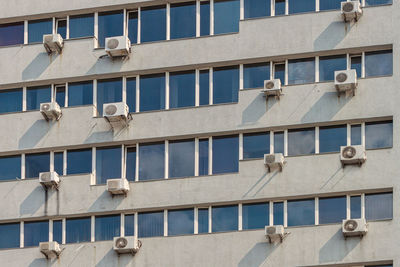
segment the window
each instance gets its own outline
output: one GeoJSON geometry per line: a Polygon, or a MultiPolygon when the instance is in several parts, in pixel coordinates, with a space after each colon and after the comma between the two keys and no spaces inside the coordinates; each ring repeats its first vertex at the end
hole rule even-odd
{"type": "Polygon", "coordinates": [[[169,82],[169,88],[170,92],[169,94],[170,98],[169,100],[170,104],[170,108],[177,108],[184,107],[195,106],[195,71],[186,71],[184,72],[174,72],[170,73],[169,82]]]}
{"type": "Polygon", "coordinates": [[[268,0],[244,0],[244,15],[245,19],[250,18],[254,18],[261,17],[270,16],[271,11],[270,8],[270,1],[268,0]]]}
{"type": "Polygon", "coordinates": [[[285,15],[286,11],[285,12],[286,8],[286,1],[284,0],[275,0],[275,16],[285,15]]]}
{"type": "Polygon", "coordinates": [[[77,38],[94,36],[94,14],[84,14],[86,15],[70,16],[69,19],[69,38],[77,38]]]}
{"type": "Polygon", "coordinates": [[[92,173],[92,149],[82,149],[78,150],[68,150],[67,153],[67,173],[68,175],[73,174],[92,173]]]}
{"type": "Polygon", "coordinates": [[[48,172],[50,167],[50,153],[48,152],[46,153],[26,154],[25,157],[25,177],[28,178],[37,178],[39,177],[39,173],[44,172],[48,172]]]}
{"type": "Polygon", "coordinates": [[[288,133],[288,153],[290,156],[301,155],[311,154],[315,153],[315,128],[309,128],[305,129],[299,129],[289,130],[288,133]]]}
{"type": "Polygon", "coordinates": [[[393,125],[392,121],[384,121],[382,122],[376,122],[366,123],[365,126],[365,135],[366,149],[385,148],[392,147],[393,139],[393,125]]]}
{"type": "Polygon", "coordinates": [[[217,232],[234,231],[238,230],[238,206],[236,205],[232,205],[230,206],[222,206],[212,207],[212,232],[217,232]]]}
{"type": "Polygon", "coordinates": [[[125,215],[124,217],[125,223],[124,221],[125,227],[125,236],[133,236],[135,235],[134,230],[134,214],[128,214],[130,215],[125,215]]]}
{"type": "Polygon", "coordinates": [[[214,0],[214,33],[217,34],[228,33],[239,32],[239,19],[240,11],[239,0],[214,0]]]}
{"type": "Polygon", "coordinates": [[[315,203],[314,199],[308,199],[304,200],[295,200],[289,201],[287,202],[288,222],[288,226],[314,225],[315,223],[315,203]]]}
{"type": "Polygon", "coordinates": [[[99,80],[97,84],[97,109],[100,116],[102,116],[103,108],[103,104],[108,103],[121,102],[122,100],[122,78],[117,78],[115,79],[99,80]]]}
{"type": "Polygon", "coordinates": [[[361,196],[351,196],[350,199],[350,218],[356,219],[357,218],[361,218],[361,196]]]}
{"type": "Polygon", "coordinates": [[[311,12],[315,11],[315,1],[313,0],[289,0],[289,14],[311,12]]]}
{"type": "Polygon", "coordinates": [[[58,103],[60,107],[64,107],[65,105],[65,85],[57,85],[55,88],[55,99],[57,103],[58,103]]]}
{"type": "Polygon", "coordinates": [[[388,193],[368,194],[365,195],[365,216],[367,220],[375,220],[392,219],[393,217],[393,196],[392,192],[388,193]]]}
{"type": "Polygon", "coordinates": [[[91,105],[93,102],[93,82],[91,81],[86,82],[69,83],[68,86],[68,106],[70,106],[91,105]]]}
{"type": "Polygon", "coordinates": [[[202,36],[209,35],[210,33],[210,1],[201,1],[200,4],[200,35],[202,36]]]}
{"type": "Polygon", "coordinates": [[[195,143],[193,139],[189,140],[171,141],[169,143],[169,147],[168,151],[169,155],[169,177],[172,178],[186,177],[190,176],[194,176],[195,151],[195,143]]]}
{"type": "Polygon", "coordinates": [[[274,132],[274,153],[280,153],[284,154],[284,132],[274,132]]]}
{"type": "Polygon", "coordinates": [[[29,21],[28,24],[28,41],[30,44],[33,43],[42,43],[43,41],[43,35],[52,33],[52,19],[45,19],[41,20],[37,20],[29,21]]]}
{"type": "MultiPolygon", "coordinates": [[[[319,79],[321,82],[324,81],[333,81],[335,77],[334,76],[334,72],[337,71],[342,70],[346,70],[347,66],[347,59],[346,55],[340,55],[338,56],[328,56],[320,57],[319,60],[319,79]]],[[[339,9],[340,7],[340,0],[339,3],[339,9]]]]}
{"type": "Polygon", "coordinates": [[[311,83],[315,81],[315,59],[313,58],[308,58],[306,59],[301,59],[289,60],[288,67],[288,83],[291,84],[298,84],[311,83]]]}
{"type": "Polygon", "coordinates": [[[209,224],[209,212],[208,208],[199,208],[198,211],[198,233],[208,233],[209,224]]]}
{"type": "Polygon", "coordinates": [[[53,221],[53,241],[55,241],[59,243],[60,244],[62,244],[62,220],[57,220],[53,221]]]}
{"type": "Polygon", "coordinates": [[[138,216],[138,238],[145,237],[164,236],[164,213],[165,212],[161,211],[159,212],[155,212],[139,213],[138,216]]]}
{"type": "Polygon", "coordinates": [[[42,86],[40,87],[35,87],[27,88],[27,101],[26,99],[27,105],[27,110],[39,110],[40,108],[40,104],[43,103],[47,102],[51,102],[51,87],[49,86],[42,86]]]}
{"type": "Polygon", "coordinates": [[[244,229],[261,229],[268,225],[269,225],[269,203],[257,203],[255,204],[243,204],[242,209],[243,230],[244,229]]]}
{"type": "Polygon", "coordinates": [[[132,113],[136,111],[136,78],[128,78],[126,82],[126,92],[127,104],[129,108],[129,112],[132,113]]]}
{"type": "Polygon", "coordinates": [[[58,175],[63,175],[63,168],[64,170],[63,161],[64,153],[62,152],[57,152],[55,153],[54,154],[54,171],[56,171],[58,175]]]}
{"type": "Polygon", "coordinates": [[[12,89],[10,90],[1,90],[0,93],[0,114],[5,113],[22,111],[22,89],[12,89]]]}
{"type": "Polygon", "coordinates": [[[361,125],[351,125],[351,145],[361,145],[361,125]]]}
{"type": "Polygon", "coordinates": [[[98,241],[109,240],[113,240],[114,237],[119,236],[120,236],[120,220],[121,216],[119,213],[118,215],[96,216],[95,219],[95,240],[98,241]]]}
{"type": "Polygon", "coordinates": [[[27,247],[38,246],[40,242],[43,242],[48,241],[49,233],[49,221],[39,221],[35,222],[24,222],[24,247],[27,247]]]}
{"type": "Polygon", "coordinates": [[[3,238],[0,238],[0,249],[9,248],[16,248],[20,247],[20,223],[9,223],[5,224],[0,224],[0,236],[3,238]]]}
{"type": "Polygon", "coordinates": [[[274,64],[274,79],[280,79],[281,83],[281,84],[285,84],[285,63],[278,63],[274,64]]]}
{"type": "Polygon", "coordinates": [[[214,68],[213,75],[213,93],[214,91],[213,100],[214,104],[238,102],[239,78],[239,70],[238,66],[232,66],[230,67],[226,67],[214,68]]]}
{"type": "Polygon", "coordinates": [[[108,179],[117,178],[121,178],[121,147],[108,147],[104,148],[96,148],[96,184],[106,184],[108,179]]]}
{"type": "Polygon", "coordinates": [[[165,146],[164,142],[160,143],[140,144],[139,149],[139,180],[146,180],[159,179],[164,178],[164,166],[165,150],[165,146]]]}
{"type": "Polygon", "coordinates": [[[282,202],[274,202],[273,205],[273,224],[276,225],[284,225],[284,203],[282,202]]]}
{"type": "Polygon", "coordinates": [[[210,76],[209,74],[209,70],[202,70],[200,71],[199,84],[199,89],[200,99],[199,104],[202,105],[208,105],[209,103],[209,86],[210,82],[209,80],[210,76]]]}
{"type": "Polygon", "coordinates": [[[138,31],[138,12],[136,11],[130,11],[132,12],[128,12],[128,37],[132,44],[133,44],[137,43],[138,31]]]}
{"type": "Polygon", "coordinates": [[[199,142],[199,174],[200,176],[204,175],[208,175],[208,171],[209,167],[208,162],[209,164],[209,140],[207,139],[200,139],[199,142]]]}
{"type": "Polygon", "coordinates": [[[149,42],[162,40],[166,40],[166,6],[153,6],[151,7],[147,7],[141,8],[141,42],[149,42]]]}
{"type": "Polygon", "coordinates": [[[146,75],[140,76],[140,111],[145,111],[160,110],[165,109],[165,74],[155,74],[151,75],[146,75]]]}
{"type": "Polygon", "coordinates": [[[365,53],[365,76],[368,77],[378,76],[391,75],[393,74],[393,63],[392,50],[385,50],[387,51],[383,51],[369,52],[365,53]]]}
{"type": "Polygon", "coordinates": [[[212,142],[213,158],[212,156],[213,165],[212,163],[213,169],[213,174],[227,173],[232,172],[238,172],[239,167],[238,160],[238,149],[239,151],[238,137],[236,134],[235,136],[231,136],[217,137],[213,138],[212,142]]]}
{"type": "Polygon", "coordinates": [[[357,74],[358,79],[360,77],[361,77],[362,60],[362,59],[361,55],[357,55],[355,56],[351,56],[350,59],[351,69],[355,69],[357,74]]]}
{"type": "Polygon", "coordinates": [[[270,149],[270,137],[269,133],[253,133],[249,134],[244,134],[243,137],[243,159],[259,158],[263,158],[265,154],[269,154],[270,149]]]}
{"type": "Polygon", "coordinates": [[[128,149],[127,147],[126,162],[126,179],[129,181],[135,181],[136,171],[136,147],[129,147],[128,149]]]}
{"type": "Polygon", "coordinates": [[[320,153],[333,152],[339,152],[341,146],[345,146],[347,143],[347,125],[342,125],[338,126],[330,126],[320,127],[319,130],[319,140],[320,148],[319,146],[320,153]]]}
{"type": "Polygon", "coordinates": [[[111,12],[103,12],[98,14],[98,39],[99,47],[105,47],[105,38],[109,37],[118,36],[122,36],[123,34],[123,11],[115,11],[111,12]]]}
{"type": "Polygon", "coordinates": [[[90,242],[91,238],[91,220],[90,216],[85,218],[76,218],[66,219],[66,243],[73,243],[90,242]]]}
{"type": "Polygon", "coordinates": [[[187,2],[185,3],[176,3],[170,5],[170,35],[171,39],[175,39],[189,37],[196,37],[196,2],[187,2]]]}
{"type": "Polygon", "coordinates": [[[0,46],[5,46],[23,44],[24,42],[24,22],[16,22],[18,23],[14,23],[4,24],[0,25],[0,46]]]}
{"type": "Polygon", "coordinates": [[[336,223],[341,223],[343,219],[346,219],[346,197],[345,196],[341,197],[319,198],[319,223],[321,224],[336,223]]]}
{"type": "Polygon", "coordinates": [[[56,22],[56,32],[61,35],[63,39],[66,39],[67,27],[67,19],[65,18],[63,19],[57,19],[56,22]]]}
{"type": "Polygon", "coordinates": [[[270,70],[269,63],[259,63],[255,64],[248,64],[244,65],[244,88],[262,88],[264,85],[264,81],[270,79],[270,70]]]}
{"type": "Polygon", "coordinates": [[[172,210],[168,211],[168,235],[171,236],[178,235],[193,234],[194,230],[194,209],[184,209],[182,210],[172,210]]]}
{"type": "Polygon", "coordinates": [[[341,1],[339,0],[320,0],[320,9],[321,11],[326,10],[337,10],[341,9],[341,1]]]}
{"type": "Polygon", "coordinates": [[[21,157],[22,156],[19,155],[15,156],[6,156],[0,157],[0,180],[15,180],[21,177],[21,157]]]}
{"type": "Polygon", "coordinates": [[[392,0],[366,0],[365,2],[365,6],[370,6],[381,5],[385,5],[392,4],[392,0]]]}

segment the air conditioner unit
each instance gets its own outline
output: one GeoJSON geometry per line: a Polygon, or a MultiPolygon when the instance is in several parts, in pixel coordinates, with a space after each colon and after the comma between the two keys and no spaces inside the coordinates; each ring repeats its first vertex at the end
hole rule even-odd
{"type": "Polygon", "coordinates": [[[281,95],[282,94],[281,81],[280,79],[274,79],[272,80],[265,80],[264,83],[264,88],[262,91],[266,97],[273,96],[275,96],[279,98],[281,95]]]}
{"type": "Polygon", "coordinates": [[[340,151],[340,159],[343,166],[345,165],[352,164],[358,164],[361,166],[366,160],[366,154],[365,147],[361,145],[355,145],[353,146],[341,146],[340,151]]]}
{"type": "Polygon", "coordinates": [[[342,230],[344,237],[358,236],[362,237],[363,236],[367,233],[368,229],[367,228],[367,224],[365,218],[361,219],[351,219],[343,220],[342,223],[342,230]]]}
{"type": "Polygon", "coordinates": [[[105,50],[107,54],[111,57],[117,57],[128,56],[131,50],[131,43],[128,37],[126,36],[119,36],[115,37],[110,37],[105,39],[105,46],[106,44],[105,50]]]}
{"type": "Polygon", "coordinates": [[[123,102],[118,102],[116,103],[109,103],[103,104],[103,117],[105,117],[112,125],[122,123],[126,123],[129,117],[129,107],[123,102]]]}
{"type": "Polygon", "coordinates": [[[335,80],[335,86],[338,93],[339,94],[343,92],[352,92],[354,96],[358,83],[357,82],[357,75],[356,70],[352,69],[353,70],[344,70],[336,71],[334,72],[335,80]]]}
{"type": "Polygon", "coordinates": [[[137,236],[128,236],[124,237],[114,237],[113,241],[113,249],[119,254],[127,253],[136,254],[139,250],[142,244],[140,240],[137,239],[137,236]]]}
{"type": "Polygon", "coordinates": [[[107,182],[107,189],[112,195],[122,194],[126,195],[130,189],[129,185],[129,181],[127,179],[121,178],[123,179],[108,179],[107,182]]]}
{"type": "Polygon", "coordinates": [[[47,35],[43,35],[43,44],[47,52],[50,54],[54,52],[61,53],[63,48],[64,42],[62,36],[59,34],[45,34],[47,35]]]}
{"type": "Polygon", "coordinates": [[[264,163],[268,168],[269,172],[270,171],[276,168],[279,168],[280,171],[282,171],[285,161],[284,157],[282,153],[276,153],[274,154],[264,154],[264,163]]]}
{"type": "Polygon", "coordinates": [[[61,251],[62,251],[58,242],[54,241],[49,241],[51,242],[40,242],[39,244],[40,252],[44,254],[46,257],[47,258],[54,258],[58,257],[61,253],[61,251]]]}
{"type": "Polygon", "coordinates": [[[278,239],[281,243],[285,237],[288,233],[286,233],[283,225],[276,225],[272,226],[265,226],[265,235],[266,237],[269,241],[271,243],[278,241],[278,239]]]}
{"type": "Polygon", "coordinates": [[[58,120],[61,118],[62,114],[61,108],[60,107],[57,102],[49,102],[47,103],[41,103],[40,106],[40,111],[44,117],[47,121],[52,120],[58,120]]]}
{"type": "Polygon", "coordinates": [[[39,175],[39,181],[44,187],[49,188],[53,187],[58,188],[60,181],[59,175],[54,171],[50,171],[52,172],[41,172],[39,175]]]}
{"type": "Polygon", "coordinates": [[[361,16],[363,12],[362,13],[361,3],[358,1],[344,1],[346,2],[341,2],[341,13],[343,18],[345,22],[349,22],[353,20],[357,21],[361,16]]]}

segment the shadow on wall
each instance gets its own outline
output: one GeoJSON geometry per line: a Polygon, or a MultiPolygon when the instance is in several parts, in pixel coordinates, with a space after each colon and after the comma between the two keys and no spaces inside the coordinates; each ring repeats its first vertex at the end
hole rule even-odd
{"type": "Polygon", "coordinates": [[[327,50],[334,49],[345,37],[348,32],[349,32],[347,24],[341,21],[334,21],[315,39],[314,44],[314,50],[327,50]]]}
{"type": "Polygon", "coordinates": [[[131,254],[123,254],[119,255],[111,248],[97,264],[96,262],[96,267],[104,267],[115,266],[122,267],[130,265],[134,258],[131,254]]]}
{"type": "Polygon", "coordinates": [[[260,242],[254,245],[239,262],[238,267],[243,267],[254,266],[254,267],[262,265],[272,253],[280,244],[271,244],[266,241],[264,242],[260,242]]]}
{"type": "Polygon", "coordinates": [[[35,122],[24,134],[20,139],[18,145],[19,149],[23,149],[32,148],[36,146],[42,139],[51,129],[56,122],[48,122],[43,119],[42,119],[35,121],[35,122]]]}
{"type": "Polygon", "coordinates": [[[261,93],[259,94],[257,94],[257,95],[253,100],[245,109],[242,114],[242,121],[241,126],[243,126],[256,123],[266,112],[267,110],[265,98],[261,93]]]}
{"type": "Polygon", "coordinates": [[[45,191],[41,185],[37,185],[34,189],[23,201],[20,205],[20,215],[32,215],[34,214],[44,205],[45,201],[45,191]]]}
{"type": "Polygon", "coordinates": [[[59,55],[58,54],[54,54],[50,56],[45,52],[43,53],[39,53],[25,69],[23,70],[22,75],[22,79],[23,81],[36,79],[52,64],[59,55]]]}
{"type": "Polygon", "coordinates": [[[268,171],[260,177],[257,181],[243,196],[243,198],[249,197],[255,197],[266,185],[270,183],[270,182],[278,173],[278,171],[275,171],[272,175],[270,172],[271,176],[266,180],[264,179],[268,176],[269,172],[268,171]],[[260,183],[264,180],[265,180],[263,184],[261,185],[260,183]]]}
{"type": "Polygon", "coordinates": [[[43,258],[37,258],[32,261],[29,265],[29,267],[37,267],[50,266],[54,265],[51,263],[52,264],[48,264],[48,260],[43,256],[43,258]]]}
{"type": "Polygon", "coordinates": [[[343,261],[344,258],[360,243],[361,239],[357,237],[353,238],[344,239],[341,228],[322,246],[319,252],[319,263],[338,262],[343,261]]]}
{"type": "Polygon", "coordinates": [[[93,212],[105,210],[115,210],[125,198],[125,196],[121,195],[117,195],[113,197],[106,189],[105,190],[96,200],[89,208],[88,212],[93,212]]]}
{"type": "MultiPolygon", "coordinates": [[[[129,57],[121,58],[110,58],[104,51],[104,54],[99,57],[96,62],[86,73],[87,75],[94,74],[102,73],[119,72],[126,61],[129,60],[129,57]]],[[[130,56],[131,58],[135,55],[131,54],[130,56]]]]}

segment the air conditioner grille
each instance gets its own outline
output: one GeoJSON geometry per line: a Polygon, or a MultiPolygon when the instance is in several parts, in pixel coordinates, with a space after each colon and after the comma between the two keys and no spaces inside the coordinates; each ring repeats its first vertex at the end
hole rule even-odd
{"type": "Polygon", "coordinates": [[[122,237],[121,237],[116,240],[116,244],[115,244],[117,248],[125,248],[127,246],[128,242],[126,238],[122,237]]]}
{"type": "Polygon", "coordinates": [[[346,81],[348,77],[346,73],[342,72],[343,73],[339,73],[336,77],[337,82],[340,82],[341,83],[346,81]]]}
{"type": "Polygon", "coordinates": [[[42,107],[43,110],[48,111],[50,108],[50,104],[43,104],[42,107]]]}
{"type": "Polygon", "coordinates": [[[267,155],[266,158],[266,162],[269,163],[274,163],[275,161],[275,155],[273,154],[269,155],[267,155]]]}
{"type": "Polygon", "coordinates": [[[349,146],[345,148],[344,149],[342,153],[342,156],[345,158],[349,158],[347,159],[353,158],[356,154],[356,149],[353,147],[349,146]]]}
{"type": "Polygon", "coordinates": [[[110,39],[109,41],[108,39],[107,46],[109,49],[114,49],[118,47],[119,43],[118,39],[110,39]]]}
{"type": "Polygon", "coordinates": [[[267,230],[267,234],[275,234],[276,232],[276,227],[268,227],[267,230]]]}
{"type": "Polygon", "coordinates": [[[113,115],[117,112],[117,108],[116,105],[108,105],[105,109],[106,116],[107,115],[113,115]]]}
{"type": "Polygon", "coordinates": [[[345,223],[344,227],[346,231],[353,231],[357,229],[358,225],[358,223],[354,220],[349,220],[345,223]]]}
{"type": "Polygon", "coordinates": [[[51,181],[51,177],[50,173],[43,173],[41,177],[42,180],[48,182],[46,181],[51,181]]]}
{"type": "Polygon", "coordinates": [[[343,5],[343,11],[348,12],[352,12],[354,9],[354,4],[350,2],[346,3],[343,5]]]}
{"type": "Polygon", "coordinates": [[[272,81],[270,81],[265,84],[266,89],[270,89],[274,88],[274,82],[272,81]]]}

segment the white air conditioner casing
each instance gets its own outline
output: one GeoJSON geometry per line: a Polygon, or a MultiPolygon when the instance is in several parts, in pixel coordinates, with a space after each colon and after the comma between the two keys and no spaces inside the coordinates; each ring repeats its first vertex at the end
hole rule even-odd
{"type": "Polygon", "coordinates": [[[352,146],[341,146],[340,151],[340,159],[343,166],[345,165],[352,164],[359,164],[359,165],[363,164],[366,160],[366,154],[365,147],[361,145],[356,145],[352,146]]]}
{"type": "Polygon", "coordinates": [[[129,191],[130,189],[129,185],[129,181],[126,179],[108,179],[107,182],[107,189],[111,194],[115,195],[122,194],[126,195],[129,191]]]}
{"type": "Polygon", "coordinates": [[[281,80],[279,79],[275,79],[271,80],[265,80],[264,83],[264,88],[262,91],[266,97],[273,96],[275,96],[279,98],[282,94],[281,80]]]}
{"type": "Polygon", "coordinates": [[[353,20],[357,21],[362,15],[363,11],[362,10],[360,1],[343,1],[345,2],[341,2],[341,14],[345,22],[349,22],[353,20]]]}
{"type": "Polygon", "coordinates": [[[55,187],[57,188],[60,182],[60,180],[59,176],[56,171],[53,171],[49,172],[41,172],[39,175],[39,181],[44,187],[48,188],[55,187]]]}
{"type": "Polygon", "coordinates": [[[265,235],[271,244],[272,243],[279,240],[281,242],[287,234],[286,232],[285,234],[285,230],[283,225],[276,225],[272,226],[265,226],[265,235]]]}
{"type": "Polygon", "coordinates": [[[284,157],[282,153],[276,153],[274,154],[264,154],[264,164],[268,167],[269,171],[273,170],[274,169],[279,168],[280,171],[282,171],[285,161],[284,157]]]}
{"type": "Polygon", "coordinates": [[[40,242],[39,244],[40,252],[44,254],[46,257],[47,258],[54,258],[58,257],[61,253],[61,251],[62,251],[58,242],[54,241],[51,241],[47,242],[40,242]]]}
{"type": "Polygon", "coordinates": [[[52,120],[58,120],[61,118],[62,114],[61,108],[60,107],[57,102],[48,102],[46,103],[41,103],[40,106],[40,111],[44,117],[47,121],[52,120]]]}
{"type": "Polygon", "coordinates": [[[110,37],[105,39],[105,50],[107,54],[111,57],[117,57],[128,56],[130,53],[131,47],[131,43],[128,37],[126,36],[117,36],[115,37],[110,37]]]}
{"type": "Polygon", "coordinates": [[[365,218],[361,219],[351,219],[343,220],[342,223],[342,230],[343,234],[345,237],[358,236],[362,237],[363,236],[368,232],[367,224],[365,218]]]}
{"type": "Polygon", "coordinates": [[[336,89],[339,94],[343,92],[353,92],[353,96],[354,94],[358,84],[357,79],[357,74],[355,69],[350,69],[352,70],[345,70],[335,71],[334,73],[335,81],[334,81],[336,89]]]}
{"type": "Polygon", "coordinates": [[[111,123],[126,122],[128,118],[129,114],[129,108],[127,104],[123,102],[119,102],[115,103],[109,103],[103,104],[103,117],[104,117],[111,123]]]}
{"type": "Polygon", "coordinates": [[[62,36],[59,34],[45,34],[47,35],[43,35],[43,44],[46,50],[49,54],[54,52],[61,53],[64,45],[64,42],[62,36]]]}
{"type": "Polygon", "coordinates": [[[123,237],[114,237],[113,242],[113,249],[119,254],[127,253],[136,254],[139,250],[141,246],[141,241],[137,239],[137,236],[127,236],[123,237]]]}

